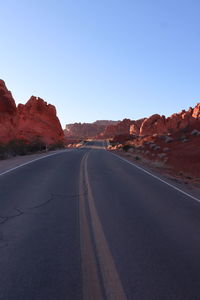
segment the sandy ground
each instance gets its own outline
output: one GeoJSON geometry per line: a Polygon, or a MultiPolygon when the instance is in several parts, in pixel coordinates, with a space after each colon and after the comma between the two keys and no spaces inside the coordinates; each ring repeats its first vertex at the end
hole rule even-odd
{"type": "Polygon", "coordinates": [[[62,152],[63,150],[63,149],[61,150],[50,151],[48,152],[42,153],[38,153],[29,155],[21,156],[12,157],[8,159],[2,160],[0,160],[0,174],[8,170],[16,167],[23,164],[35,159],[37,159],[41,157],[43,157],[56,153],[62,152]]]}
{"type": "Polygon", "coordinates": [[[141,160],[136,160],[135,158],[136,154],[134,154],[127,152],[116,150],[111,150],[112,153],[119,155],[124,158],[137,165],[140,166],[146,170],[159,177],[162,178],[168,182],[187,192],[200,199],[200,179],[192,179],[182,176],[182,177],[175,174],[174,173],[172,168],[168,168],[168,167],[161,164],[159,165],[153,164],[152,162],[148,161],[144,158],[141,157],[141,160]]]}

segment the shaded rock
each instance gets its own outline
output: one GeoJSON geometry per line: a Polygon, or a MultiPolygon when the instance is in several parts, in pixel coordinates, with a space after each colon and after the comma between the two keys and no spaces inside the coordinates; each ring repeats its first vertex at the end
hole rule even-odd
{"type": "Polygon", "coordinates": [[[160,153],[156,155],[160,158],[162,158],[166,157],[166,153],[160,153]]]}
{"type": "Polygon", "coordinates": [[[172,137],[168,136],[165,138],[165,142],[168,143],[172,142],[174,139],[172,137]]]}
{"type": "Polygon", "coordinates": [[[155,148],[157,145],[153,143],[154,144],[150,144],[149,148],[150,146],[150,149],[155,149],[155,148]]]}
{"type": "Polygon", "coordinates": [[[0,80],[0,143],[6,143],[10,140],[15,138],[16,130],[17,114],[17,110],[16,105],[11,93],[7,88],[3,80],[0,80]]]}
{"type": "Polygon", "coordinates": [[[160,150],[162,148],[159,146],[157,146],[153,149],[156,151],[160,150]]]}
{"type": "Polygon", "coordinates": [[[200,131],[196,129],[194,129],[193,131],[192,129],[191,135],[194,135],[199,136],[200,135],[200,131]]]}

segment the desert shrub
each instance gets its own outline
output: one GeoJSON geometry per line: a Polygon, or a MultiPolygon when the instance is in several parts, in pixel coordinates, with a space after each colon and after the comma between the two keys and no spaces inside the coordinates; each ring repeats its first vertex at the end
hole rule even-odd
{"type": "Polygon", "coordinates": [[[53,151],[52,150],[62,149],[66,146],[64,146],[64,142],[60,141],[62,142],[59,142],[52,144],[48,147],[48,151],[49,150],[53,151]]]}
{"type": "Polygon", "coordinates": [[[38,138],[35,139],[28,144],[28,152],[31,153],[41,151],[46,150],[46,146],[44,142],[38,138]]]}
{"type": "Polygon", "coordinates": [[[20,139],[13,140],[8,143],[6,147],[7,148],[7,152],[12,156],[21,155],[25,155],[31,153],[37,152],[46,149],[46,145],[38,138],[35,138],[34,140],[30,142],[20,139]]]}
{"type": "Polygon", "coordinates": [[[135,160],[137,160],[137,161],[141,159],[139,156],[135,156],[135,160]]]}
{"type": "MultiPolygon", "coordinates": [[[[33,141],[29,142],[25,140],[21,139],[16,139],[12,140],[6,144],[0,144],[0,160],[5,159],[12,156],[23,155],[25,155],[41,151],[47,150],[47,147],[45,143],[38,137],[36,137],[33,141]]],[[[62,142],[58,142],[56,143],[51,145],[48,149],[49,150],[53,150],[60,149],[64,148],[64,143],[62,142]]]]}
{"type": "Polygon", "coordinates": [[[127,152],[131,147],[129,146],[131,145],[127,145],[127,144],[123,146],[122,149],[127,152]]]}
{"type": "Polygon", "coordinates": [[[11,140],[6,146],[6,150],[8,154],[9,155],[13,156],[20,155],[26,155],[28,152],[28,146],[27,142],[21,139],[14,139],[16,140],[11,140]]]}
{"type": "Polygon", "coordinates": [[[0,160],[6,159],[8,157],[7,148],[6,150],[6,145],[2,144],[0,144],[0,160]]]}

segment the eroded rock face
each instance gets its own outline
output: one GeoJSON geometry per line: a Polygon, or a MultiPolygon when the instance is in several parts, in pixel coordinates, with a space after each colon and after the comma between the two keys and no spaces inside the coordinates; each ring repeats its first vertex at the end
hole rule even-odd
{"type": "Polygon", "coordinates": [[[102,131],[101,137],[104,138],[111,138],[117,135],[129,135],[130,131],[130,127],[133,123],[135,121],[131,121],[130,119],[125,119],[115,125],[108,125],[105,129],[103,133],[102,131]]]}
{"type": "Polygon", "coordinates": [[[99,126],[93,123],[73,123],[75,124],[70,124],[66,125],[66,127],[64,131],[65,133],[65,137],[70,137],[83,139],[86,138],[94,138],[106,127],[104,126],[99,126]]]}
{"type": "Polygon", "coordinates": [[[132,125],[130,127],[130,134],[134,135],[138,135],[140,134],[140,130],[142,123],[147,119],[145,118],[141,119],[135,121],[132,121],[132,125]]]}
{"type": "Polygon", "coordinates": [[[67,138],[77,138],[81,139],[88,138],[96,138],[100,137],[101,133],[105,130],[107,126],[113,126],[117,124],[119,122],[117,121],[103,120],[99,120],[93,123],[81,123],[67,124],[64,131],[66,139],[67,138]]]}
{"type": "Polygon", "coordinates": [[[198,103],[193,110],[191,108],[191,113],[193,118],[198,119],[196,118],[200,118],[200,103],[198,103]]]}
{"type": "Polygon", "coordinates": [[[46,103],[45,101],[39,98],[32,96],[28,102],[24,105],[20,103],[17,108],[11,93],[6,87],[4,81],[0,80],[0,143],[6,143],[14,139],[25,139],[23,140],[31,141],[35,139],[39,139],[48,145],[58,143],[63,141],[64,136],[63,131],[61,127],[60,122],[56,115],[56,110],[54,106],[46,103]]]}
{"type": "Polygon", "coordinates": [[[185,129],[195,127],[195,128],[200,126],[200,103],[199,103],[194,107],[196,108],[191,108],[187,111],[183,110],[182,112],[174,114],[171,116],[167,118],[165,116],[161,116],[157,114],[153,115],[150,117],[144,120],[141,126],[139,131],[139,135],[151,135],[155,134],[155,133],[160,135],[162,134],[166,134],[176,132],[182,129],[185,129]]]}
{"type": "Polygon", "coordinates": [[[16,129],[16,123],[17,119],[16,117],[17,111],[16,107],[15,102],[10,91],[9,92],[3,80],[0,80],[0,143],[2,142],[7,143],[7,142],[15,137],[16,129]]]}
{"type": "Polygon", "coordinates": [[[21,104],[18,105],[18,130],[17,137],[25,139],[31,141],[33,137],[41,139],[44,143],[48,144],[52,144],[63,141],[63,131],[60,124],[59,120],[56,114],[56,110],[54,106],[46,103],[43,99],[32,96],[29,100],[25,105],[21,104]]]}
{"type": "Polygon", "coordinates": [[[166,121],[164,116],[161,117],[160,115],[156,114],[155,114],[150,117],[144,120],[142,124],[141,125],[139,133],[141,135],[152,135],[155,133],[160,134],[164,132],[167,133],[167,129],[165,124],[165,120],[166,121]]]}
{"type": "Polygon", "coordinates": [[[12,115],[16,113],[16,105],[11,93],[7,88],[4,81],[2,80],[0,80],[0,112],[3,113],[7,113],[11,115],[12,115]]]}
{"type": "Polygon", "coordinates": [[[130,129],[130,125],[134,122],[128,119],[123,119],[125,120],[121,121],[100,120],[93,123],[78,123],[70,124],[66,125],[66,127],[64,131],[65,133],[65,137],[70,137],[83,139],[86,138],[100,138],[102,139],[107,138],[111,138],[117,135],[129,135],[130,129]]]}

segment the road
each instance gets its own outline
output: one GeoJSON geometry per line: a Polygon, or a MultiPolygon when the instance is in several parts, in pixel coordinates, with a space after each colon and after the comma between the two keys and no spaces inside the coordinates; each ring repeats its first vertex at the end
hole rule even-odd
{"type": "Polygon", "coordinates": [[[100,299],[115,300],[121,299],[146,300],[200,299],[200,203],[196,200],[153,177],[105,150],[101,141],[89,142],[85,148],[71,150],[36,161],[0,176],[0,300],[7,300],[96,300],[100,299]]]}

